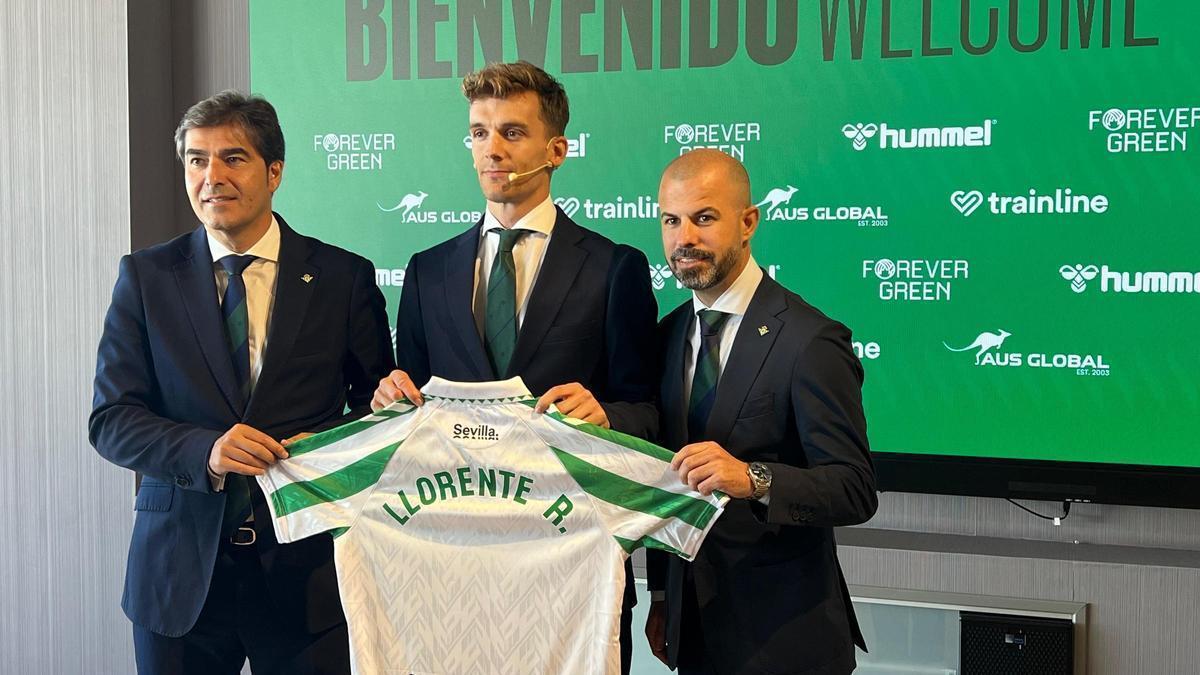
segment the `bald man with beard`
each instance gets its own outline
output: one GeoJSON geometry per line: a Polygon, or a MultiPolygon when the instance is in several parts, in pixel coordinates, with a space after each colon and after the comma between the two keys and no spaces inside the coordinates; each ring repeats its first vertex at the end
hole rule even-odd
{"type": "Polygon", "coordinates": [[[850,673],[855,667],[854,645],[866,649],[837,558],[833,527],[864,523],[876,512],[877,500],[861,396],[863,370],[851,347],[851,332],[764,274],[751,255],[751,241],[759,225],[760,211],[752,204],[748,173],[738,160],[716,150],[693,150],[666,166],[658,191],[664,253],[677,280],[693,291],[693,297],[664,318],[660,325],[662,445],[678,450],[672,465],[684,483],[706,494],[718,489],[733,498],[692,564],[652,550],[647,558],[652,602],[646,632],[653,651],[664,663],[683,674],[850,673]]]}

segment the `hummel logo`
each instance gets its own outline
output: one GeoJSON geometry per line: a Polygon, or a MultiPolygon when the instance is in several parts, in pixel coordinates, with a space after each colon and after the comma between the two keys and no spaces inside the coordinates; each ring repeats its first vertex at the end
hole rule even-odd
{"type": "Polygon", "coordinates": [[[305,283],[309,283],[316,277],[314,277],[310,274],[306,274],[301,277],[301,280],[305,282],[305,283]]]}
{"type": "Polygon", "coordinates": [[[977,190],[973,190],[968,192],[960,190],[951,194],[951,204],[965,217],[969,216],[984,202],[984,198],[981,192],[977,190]]]}
{"type": "Polygon", "coordinates": [[[1075,265],[1063,265],[1059,271],[1061,276],[1065,279],[1071,282],[1071,287],[1074,292],[1081,293],[1086,289],[1086,282],[1095,278],[1099,274],[1099,269],[1094,265],[1086,265],[1077,264],[1075,265]]]}
{"type": "Polygon", "coordinates": [[[846,124],[842,129],[843,134],[853,141],[853,146],[856,151],[861,151],[865,149],[867,140],[875,136],[878,131],[878,126],[872,123],[868,124],[856,123],[858,124],[846,124]]]}
{"type": "Polygon", "coordinates": [[[656,290],[662,290],[665,288],[667,279],[674,276],[668,265],[660,264],[655,264],[650,266],[649,270],[653,288],[656,290]]]}

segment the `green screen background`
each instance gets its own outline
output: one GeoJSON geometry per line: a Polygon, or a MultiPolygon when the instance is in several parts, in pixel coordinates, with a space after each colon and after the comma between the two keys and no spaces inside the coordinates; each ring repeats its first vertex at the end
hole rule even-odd
{"type": "MultiPolygon", "coordinates": [[[[841,4],[833,58],[822,56],[821,2],[767,2],[770,36],[780,7],[797,6],[798,40],[791,58],[773,67],[753,62],[742,43],[728,62],[716,67],[688,67],[688,27],[693,3],[682,2],[683,68],[661,69],[659,3],[654,1],[653,64],[638,70],[627,33],[622,32],[622,68],[604,72],[603,0],[579,19],[582,52],[600,55],[600,72],[562,73],[562,3],[552,3],[544,67],[564,82],[573,107],[567,138],[584,140],[584,154],[570,158],[554,178],[553,195],[565,209],[584,202],[654,201],[660,170],[681,151],[677,127],[755,122],[759,137],[739,145],[758,201],[774,188],[797,188],[780,211],[767,211],[753,244],[756,260],[783,284],[853,329],[867,373],[864,391],[872,447],[875,451],[1198,467],[1200,293],[1104,293],[1098,276],[1077,293],[1059,271],[1065,265],[1093,265],[1121,272],[1199,272],[1200,128],[1173,127],[1175,146],[1166,152],[1109,152],[1109,129],[1089,123],[1091,111],[1200,107],[1200,3],[1171,0],[1136,3],[1136,36],[1158,38],[1157,46],[1124,46],[1126,2],[1112,2],[1112,45],[1101,47],[1100,0],[1088,49],[1081,46],[1074,12],[1066,50],[1060,47],[1061,3],[1049,2],[1047,44],[1033,53],[1019,53],[1008,44],[1009,2],[972,2],[972,40],[983,42],[990,8],[999,14],[999,43],[989,54],[967,55],[959,40],[959,3],[935,0],[928,18],[917,1],[893,3],[890,27],[892,49],[913,49],[913,56],[882,58],[882,3],[867,1],[862,59],[851,58],[848,5],[841,4]],[[872,260],[963,260],[970,275],[949,280],[949,298],[925,301],[883,300],[872,260]],[[997,215],[986,202],[966,216],[951,201],[956,191],[1020,195],[1053,193],[1057,187],[1109,200],[1105,213],[997,215]],[[993,120],[990,147],[880,148],[878,133],[859,151],[841,131],[849,123],[905,129],[976,126],[993,120]],[[1045,353],[1099,357],[1105,368],[976,365],[975,351],[955,352],[985,333],[1010,332],[1002,346],[983,352],[994,361],[1045,353]],[[870,207],[886,218],[795,220],[800,208],[870,207]],[[921,56],[922,22],[929,24],[932,45],[952,47],[948,56],[921,56]]],[[[484,207],[466,146],[467,108],[455,77],[396,80],[390,62],[376,80],[348,81],[347,2],[254,0],[251,5],[252,87],[277,106],[288,143],[286,173],[275,206],[299,230],[370,257],[394,318],[402,271],[410,255],[468,229],[484,207]],[[371,170],[332,170],[326,135],[391,134],[395,145],[379,152],[371,170]],[[419,208],[382,211],[425,192],[419,208]]],[[[656,218],[589,217],[580,206],[575,221],[647,252],[662,314],[689,297],[666,273],[656,218]]],[[[422,47],[460,70],[456,45],[457,3],[409,3],[412,76],[422,47]],[[431,8],[448,14],[420,39],[416,14],[431,8]]],[[[1037,36],[1037,1],[1018,2],[1018,34],[1027,42],[1037,36]]],[[[517,58],[512,1],[502,3],[505,61],[517,58]]],[[[392,2],[379,2],[389,51],[393,45],[392,2]]],[[[747,3],[740,4],[738,36],[744,37],[747,3]]],[[[483,53],[476,39],[474,64],[483,65],[483,53]]]]}

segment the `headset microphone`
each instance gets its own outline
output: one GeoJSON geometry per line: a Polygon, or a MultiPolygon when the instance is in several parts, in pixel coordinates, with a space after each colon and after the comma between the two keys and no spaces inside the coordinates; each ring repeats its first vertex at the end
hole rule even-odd
{"type": "Polygon", "coordinates": [[[511,185],[522,179],[535,174],[543,170],[548,168],[552,169],[554,166],[552,162],[548,161],[532,170],[520,173],[514,172],[507,173],[507,182],[511,185]]]}

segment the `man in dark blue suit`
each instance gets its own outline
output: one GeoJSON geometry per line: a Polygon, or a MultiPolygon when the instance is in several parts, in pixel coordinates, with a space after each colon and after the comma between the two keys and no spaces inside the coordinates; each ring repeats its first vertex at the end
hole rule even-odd
{"type": "Polygon", "coordinates": [[[138,673],[238,673],[248,657],[255,673],[349,673],[348,644],[332,560],[332,539],[326,535],[287,545],[276,543],[270,517],[254,477],[286,453],[287,439],[335,426],[348,416],[365,414],[377,381],[394,367],[384,302],[368,260],[294,232],[270,206],[283,175],[284,142],[274,109],[263,99],[226,91],[189,108],[176,133],[177,152],[184,164],[186,189],[202,226],[186,236],[123,257],[99,347],[89,438],[102,457],[142,474],[122,605],[133,624],[138,673]]]}
{"type": "MultiPolygon", "coordinates": [[[[553,403],[562,413],[644,438],[655,436],[658,416],[654,405],[656,305],[650,285],[648,260],[639,250],[612,241],[573,222],[550,198],[550,179],[566,158],[567,142],[563,135],[570,115],[563,86],[535,65],[520,63],[491,65],[463,79],[463,92],[470,102],[469,129],[474,166],[488,208],[476,226],[442,244],[414,255],[407,267],[397,320],[397,370],[381,381],[373,405],[379,408],[402,396],[420,404],[420,388],[432,375],[456,381],[487,381],[519,376],[539,399],[537,410],[544,411],[553,403]]],[[[635,602],[629,564],[621,634],[623,669],[628,672],[631,652],[630,609],[635,602]]]]}
{"type": "Polygon", "coordinates": [[[733,497],[692,563],[649,550],[648,571],[652,601],[646,632],[655,655],[684,675],[845,674],[855,669],[854,644],[865,648],[837,557],[832,527],[866,522],[876,510],[877,500],[861,398],[863,370],[850,345],[850,331],[765,275],[752,258],[750,243],[759,222],[759,210],[751,204],[749,178],[740,162],[717,150],[695,150],[675,159],[664,172],[659,195],[664,252],[675,275],[695,296],[665,317],[661,325],[663,372],[660,389],[663,445],[678,451],[672,465],[683,481],[706,495],[717,489],[733,497]]]}

